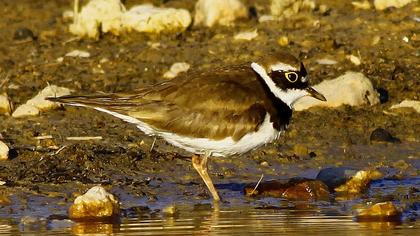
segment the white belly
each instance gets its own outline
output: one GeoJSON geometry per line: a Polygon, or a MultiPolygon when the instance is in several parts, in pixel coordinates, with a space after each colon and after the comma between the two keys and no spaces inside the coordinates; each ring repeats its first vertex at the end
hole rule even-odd
{"type": "Polygon", "coordinates": [[[244,153],[261,146],[274,140],[279,136],[280,132],[274,129],[273,125],[270,121],[270,115],[266,113],[265,119],[257,131],[247,134],[237,141],[235,141],[230,137],[220,140],[212,140],[205,138],[193,138],[182,136],[166,132],[159,132],[158,135],[164,138],[168,142],[176,146],[184,149],[192,153],[199,154],[210,154],[213,156],[226,156],[236,154],[244,153]]]}
{"type": "Polygon", "coordinates": [[[225,156],[243,153],[256,148],[277,139],[281,132],[274,129],[273,124],[270,120],[270,115],[267,113],[263,122],[257,131],[247,134],[237,141],[235,141],[230,137],[220,140],[212,140],[205,138],[193,138],[155,130],[145,123],[135,118],[100,108],[94,108],[97,110],[110,114],[127,122],[135,124],[142,131],[148,135],[154,135],[162,137],[168,142],[173,145],[195,154],[210,154],[213,156],[225,156]]]}

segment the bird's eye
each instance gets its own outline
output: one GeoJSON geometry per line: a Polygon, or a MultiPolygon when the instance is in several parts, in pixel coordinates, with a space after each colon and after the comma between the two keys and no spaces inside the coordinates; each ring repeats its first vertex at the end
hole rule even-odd
{"type": "Polygon", "coordinates": [[[297,81],[299,76],[298,75],[296,72],[286,72],[285,75],[286,79],[290,82],[293,83],[297,81]]]}

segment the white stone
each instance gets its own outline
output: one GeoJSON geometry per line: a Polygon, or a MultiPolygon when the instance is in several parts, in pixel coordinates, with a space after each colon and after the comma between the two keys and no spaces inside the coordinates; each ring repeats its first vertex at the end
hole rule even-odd
{"type": "MultiPolygon", "coordinates": [[[[69,57],[73,57],[86,58],[90,57],[90,53],[86,51],[80,50],[74,50],[70,52],[69,52],[64,56],[69,57]]],[[[58,59],[56,60],[59,62],[61,62],[58,59]]],[[[62,60],[61,61],[62,63],[62,60]]]]}
{"type": "Polygon", "coordinates": [[[379,97],[370,80],[361,73],[355,72],[346,72],[345,74],[335,79],[330,80],[326,80],[317,85],[313,86],[317,91],[324,95],[327,100],[326,102],[320,101],[310,97],[304,97],[298,100],[294,105],[294,109],[298,111],[304,110],[314,106],[331,107],[337,107],[343,105],[358,106],[367,104],[370,105],[376,105],[379,101],[379,97]]]}
{"type": "Polygon", "coordinates": [[[360,2],[356,1],[354,1],[353,0],[352,5],[357,9],[367,10],[371,8],[371,6],[369,2],[370,1],[365,0],[360,2]]]}
{"type": "Polygon", "coordinates": [[[9,99],[7,95],[5,94],[0,94],[0,115],[10,115],[11,113],[12,108],[12,104],[9,99]]]}
{"type": "Polygon", "coordinates": [[[257,29],[251,31],[247,31],[241,32],[239,33],[234,36],[234,40],[244,40],[249,41],[257,37],[258,35],[257,29]]]}
{"type": "Polygon", "coordinates": [[[122,23],[125,29],[127,29],[129,32],[133,30],[140,32],[152,33],[169,32],[183,32],[190,25],[192,20],[189,11],[182,9],[168,8],[164,8],[156,7],[151,4],[145,4],[141,5],[135,6],[128,11],[123,14],[122,19],[122,23]]]}
{"type": "Polygon", "coordinates": [[[317,59],[316,62],[321,65],[333,65],[338,63],[338,62],[332,59],[324,58],[320,59],[317,59]]]}
{"type": "Polygon", "coordinates": [[[405,100],[400,103],[392,106],[391,107],[390,109],[409,108],[413,108],[416,112],[420,113],[420,101],[410,100],[405,100]]]}
{"type": "Polygon", "coordinates": [[[271,9],[271,14],[277,16],[282,16],[286,18],[288,18],[302,11],[311,11],[315,9],[316,5],[314,1],[312,0],[271,0],[270,11],[271,9]]]}
{"type": "Polygon", "coordinates": [[[98,39],[101,32],[105,33],[110,32],[118,36],[122,28],[121,21],[121,15],[125,12],[125,8],[123,4],[118,0],[90,0],[82,9],[69,28],[70,32],[81,37],[86,37],[96,39],[98,39]]]}
{"type": "Polygon", "coordinates": [[[278,18],[272,15],[263,15],[261,16],[260,16],[258,20],[260,24],[261,23],[266,22],[278,20],[276,19],[278,18]]]}
{"type": "Polygon", "coordinates": [[[117,199],[111,194],[106,191],[103,187],[99,186],[95,186],[90,189],[83,195],[76,198],[73,205],[69,208],[69,217],[72,219],[81,219],[104,218],[118,216],[120,212],[120,205],[117,199]]]}
{"type": "Polygon", "coordinates": [[[217,24],[227,26],[232,25],[235,20],[239,18],[243,18],[247,17],[247,9],[241,1],[237,0],[198,0],[195,7],[194,25],[203,25],[209,27],[211,27],[217,24]]]}
{"type": "Polygon", "coordinates": [[[384,9],[392,7],[399,8],[403,7],[408,4],[412,2],[416,2],[418,0],[374,0],[374,5],[377,10],[384,10],[384,9]]]}
{"type": "Polygon", "coordinates": [[[39,109],[32,105],[28,104],[23,104],[16,108],[16,110],[12,113],[12,117],[16,118],[28,116],[34,116],[39,115],[40,112],[39,109]]]}
{"type": "Polygon", "coordinates": [[[183,62],[176,62],[178,63],[174,63],[170,68],[170,70],[164,73],[163,77],[169,79],[175,78],[179,73],[185,72],[189,70],[190,66],[190,64],[183,62]]]}
{"type": "Polygon", "coordinates": [[[8,158],[9,151],[9,147],[4,143],[1,140],[0,142],[0,160],[7,160],[8,158]]]}
{"type": "Polygon", "coordinates": [[[361,59],[359,57],[352,55],[347,55],[346,58],[351,61],[354,65],[359,66],[361,63],[361,59]]]}
{"type": "Polygon", "coordinates": [[[70,10],[67,10],[63,12],[62,16],[63,20],[67,21],[72,20],[73,20],[74,16],[74,12],[70,10]]]}
{"type": "Polygon", "coordinates": [[[33,116],[37,115],[41,112],[57,108],[60,104],[46,100],[44,99],[47,97],[55,97],[62,96],[70,94],[71,90],[63,87],[59,87],[54,85],[49,85],[37,94],[36,96],[29,100],[24,104],[20,106],[13,112],[12,116],[16,118],[20,117],[29,116],[33,116]]]}

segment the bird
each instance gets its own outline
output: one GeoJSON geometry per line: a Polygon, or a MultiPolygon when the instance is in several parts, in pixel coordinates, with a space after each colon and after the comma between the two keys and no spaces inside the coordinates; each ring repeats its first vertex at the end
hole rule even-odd
{"type": "Polygon", "coordinates": [[[243,154],[275,140],[285,131],[290,122],[294,103],[303,96],[310,96],[323,101],[327,101],[325,97],[310,86],[308,75],[303,63],[289,53],[281,51],[268,54],[256,60],[229,66],[225,65],[213,67],[205,70],[193,69],[172,79],[148,86],[121,93],[107,93],[80,95],[69,95],[58,97],[47,97],[48,100],[66,105],[92,108],[98,111],[107,113],[133,124],[147,135],[162,138],[171,144],[187,151],[192,154],[192,166],[198,173],[206,185],[214,201],[219,201],[220,197],[208,173],[208,159],[215,157],[226,157],[243,154]]]}

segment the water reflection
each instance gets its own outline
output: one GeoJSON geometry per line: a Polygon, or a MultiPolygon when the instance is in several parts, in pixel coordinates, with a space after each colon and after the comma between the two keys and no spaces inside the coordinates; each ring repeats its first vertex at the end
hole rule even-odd
{"type": "Polygon", "coordinates": [[[78,223],[74,224],[71,228],[71,232],[74,234],[79,235],[110,235],[114,233],[119,231],[120,226],[119,224],[103,223],[88,222],[86,223],[78,223]]]}
{"type": "MultiPolygon", "coordinates": [[[[353,235],[358,233],[362,234],[370,232],[372,230],[385,230],[396,229],[397,225],[392,223],[386,222],[379,223],[375,222],[363,223],[354,222],[351,216],[330,216],[324,215],[317,209],[303,211],[278,209],[274,210],[260,209],[217,209],[217,207],[211,210],[196,210],[192,209],[180,212],[179,217],[166,217],[159,219],[128,219],[122,222],[120,229],[124,235],[159,235],[163,233],[167,235],[184,234],[241,234],[278,234],[282,233],[299,234],[310,234],[315,233],[332,234],[353,235]]],[[[410,231],[410,227],[400,226],[400,227],[410,231]]]]}
{"type": "Polygon", "coordinates": [[[38,225],[40,227],[31,227],[19,228],[17,223],[12,220],[6,220],[0,221],[0,234],[6,234],[10,235],[17,234],[35,235],[39,234],[84,235],[182,235],[188,234],[203,235],[223,235],[244,234],[248,235],[259,234],[265,234],[270,235],[275,234],[293,234],[356,235],[369,235],[383,232],[415,235],[419,225],[415,221],[411,225],[407,223],[400,224],[391,222],[355,222],[351,216],[343,215],[331,209],[325,209],[313,205],[296,208],[287,206],[251,208],[222,206],[207,204],[201,204],[192,206],[184,205],[176,206],[179,212],[173,216],[162,214],[143,214],[138,217],[123,218],[120,223],[81,222],[73,222],[65,219],[38,225]]]}

